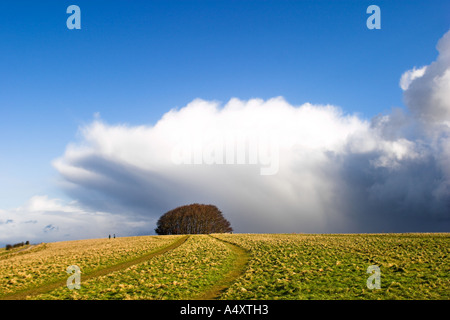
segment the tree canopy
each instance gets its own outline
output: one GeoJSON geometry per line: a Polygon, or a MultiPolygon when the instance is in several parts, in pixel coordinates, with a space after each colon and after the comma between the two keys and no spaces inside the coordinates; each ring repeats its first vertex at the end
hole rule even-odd
{"type": "Polygon", "coordinates": [[[157,223],[156,233],[160,235],[181,234],[199,234],[220,233],[233,232],[229,221],[225,219],[220,210],[216,206],[212,205],[199,204],[195,203],[189,205],[181,206],[167,212],[161,216],[157,223]]]}

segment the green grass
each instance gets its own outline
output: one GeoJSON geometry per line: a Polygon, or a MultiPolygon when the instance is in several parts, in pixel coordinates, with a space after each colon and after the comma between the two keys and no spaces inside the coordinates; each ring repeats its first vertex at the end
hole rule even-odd
{"type": "Polygon", "coordinates": [[[0,256],[10,254],[15,253],[22,250],[30,247],[30,245],[25,245],[23,246],[12,248],[8,250],[7,251],[5,247],[0,248],[0,256]]]}
{"type": "Polygon", "coordinates": [[[247,272],[221,297],[225,299],[450,299],[450,265],[449,260],[450,234],[387,234],[385,235],[222,235],[218,237],[235,243],[250,251],[251,257],[247,272]],[[369,276],[366,272],[370,265],[380,266],[381,276],[381,289],[367,289],[366,282],[369,276]]]}
{"type": "MultiPolygon", "coordinates": [[[[258,300],[273,299],[301,300],[306,299],[370,299],[439,299],[450,300],[450,233],[436,234],[339,234],[319,235],[297,234],[236,234],[192,235],[181,245],[162,254],[90,279],[81,277],[81,289],[69,290],[66,286],[32,297],[32,299],[193,299],[206,296],[222,299],[254,299],[258,300]],[[366,269],[372,265],[380,266],[381,273],[381,289],[367,289],[366,282],[369,276],[366,269]]],[[[8,256],[0,251],[0,279],[9,293],[44,285],[54,278],[67,279],[68,275],[64,270],[71,264],[81,265],[82,270],[95,270],[129,258],[134,258],[173,242],[178,237],[170,236],[146,236],[119,240],[114,243],[103,239],[50,244],[8,256]],[[51,275],[45,274],[50,269],[51,275]]]]}
{"type": "Polygon", "coordinates": [[[69,290],[65,288],[58,289],[46,294],[39,295],[36,299],[147,299],[165,300],[180,299],[192,299],[211,287],[225,275],[231,268],[235,257],[232,251],[224,244],[206,235],[191,235],[183,245],[163,255],[156,257],[137,265],[90,280],[82,282],[81,290],[69,290]]]}
{"type": "Polygon", "coordinates": [[[46,285],[50,283],[67,279],[66,268],[71,265],[78,265],[83,273],[88,273],[139,257],[167,245],[176,240],[179,236],[158,237],[154,236],[143,236],[141,237],[126,237],[114,239],[94,239],[48,243],[42,244],[21,252],[13,252],[0,256],[0,297],[9,295],[46,285]]]}

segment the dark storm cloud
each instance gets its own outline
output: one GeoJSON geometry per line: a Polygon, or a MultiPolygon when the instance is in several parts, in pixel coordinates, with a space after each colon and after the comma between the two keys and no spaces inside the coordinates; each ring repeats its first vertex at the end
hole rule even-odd
{"type": "Polygon", "coordinates": [[[61,177],[61,186],[76,203],[67,204],[45,197],[34,197],[24,207],[0,212],[0,234],[9,239],[38,228],[43,237],[69,235],[74,238],[97,236],[117,227],[124,234],[152,234],[157,219],[165,212],[178,206],[195,202],[218,205],[237,232],[377,232],[450,231],[450,31],[438,42],[438,58],[429,65],[407,71],[401,77],[400,85],[403,90],[407,110],[397,109],[369,120],[344,114],[338,107],[308,104],[293,106],[280,97],[267,100],[253,99],[246,101],[233,98],[223,106],[216,102],[196,99],[183,108],[169,111],[153,126],[109,125],[97,119],[81,130],[82,141],[68,145],[64,154],[53,162],[61,177]]]}
{"type": "Polygon", "coordinates": [[[153,126],[110,125],[98,120],[81,129],[82,142],[68,145],[65,154],[53,163],[61,176],[64,189],[72,198],[77,199],[77,208],[83,212],[107,212],[108,221],[128,221],[128,232],[151,233],[158,216],[177,206],[196,202],[216,204],[231,222],[236,232],[375,232],[450,231],[450,32],[439,41],[439,57],[428,66],[408,71],[400,78],[408,110],[396,109],[367,121],[356,116],[345,115],[338,107],[306,104],[299,106],[290,105],[283,98],[242,100],[232,99],[223,106],[218,103],[196,99],[180,110],[171,110],[153,126]]]}

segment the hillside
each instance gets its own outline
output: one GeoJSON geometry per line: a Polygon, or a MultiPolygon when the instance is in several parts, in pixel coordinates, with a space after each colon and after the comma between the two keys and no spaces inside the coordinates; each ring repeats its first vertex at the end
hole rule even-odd
{"type": "Polygon", "coordinates": [[[173,300],[184,299],[255,299],[259,300],[288,299],[450,299],[450,265],[449,261],[450,233],[435,234],[346,234],[321,235],[303,234],[229,234],[127,237],[123,238],[82,240],[39,244],[26,250],[8,253],[0,251],[0,299],[7,299],[165,299],[173,300]],[[80,289],[68,289],[67,284],[67,268],[74,265],[80,268],[80,289]],[[367,268],[374,265],[379,267],[380,289],[369,289],[367,283],[372,274],[367,273],[367,268]]]}

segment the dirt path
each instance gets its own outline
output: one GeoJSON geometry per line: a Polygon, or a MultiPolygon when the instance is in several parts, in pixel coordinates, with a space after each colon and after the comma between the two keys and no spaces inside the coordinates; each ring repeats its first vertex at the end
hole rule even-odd
{"type": "Polygon", "coordinates": [[[32,245],[27,246],[29,247],[23,248],[13,253],[17,253],[30,250],[33,248],[37,247],[38,246],[42,244],[30,244],[32,245]]]}
{"type": "MultiPolygon", "coordinates": [[[[158,250],[134,259],[129,261],[127,261],[85,274],[83,272],[81,280],[83,281],[108,274],[112,272],[127,268],[131,266],[135,265],[174,249],[178,247],[184,243],[189,236],[185,235],[171,244],[158,250]]],[[[40,287],[28,290],[23,291],[2,297],[0,297],[0,300],[24,300],[33,296],[48,292],[55,289],[66,286],[67,278],[65,280],[47,284],[40,287]]]]}
{"type": "Polygon", "coordinates": [[[227,245],[232,252],[236,254],[236,258],[234,262],[231,270],[219,281],[212,287],[206,291],[199,295],[194,298],[196,300],[211,300],[218,299],[223,292],[227,289],[234,283],[236,279],[240,277],[244,272],[249,259],[249,255],[247,251],[237,245],[231,243],[227,241],[211,236],[213,238],[218,241],[220,241],[227,245]]]}
{"type": "Polygon", "coordinates": [[[41,244],[34,244],[26,245],[26,247],[25,248],[21,248],[15,251],[10,252],[10,250],[5,251],[0,254],[7,256],[5,257],[8,258],[14,256],[19,253],[26,251],[28,251],[34,248],[41,246],[44,243],[39,243],[41,244]]]}

